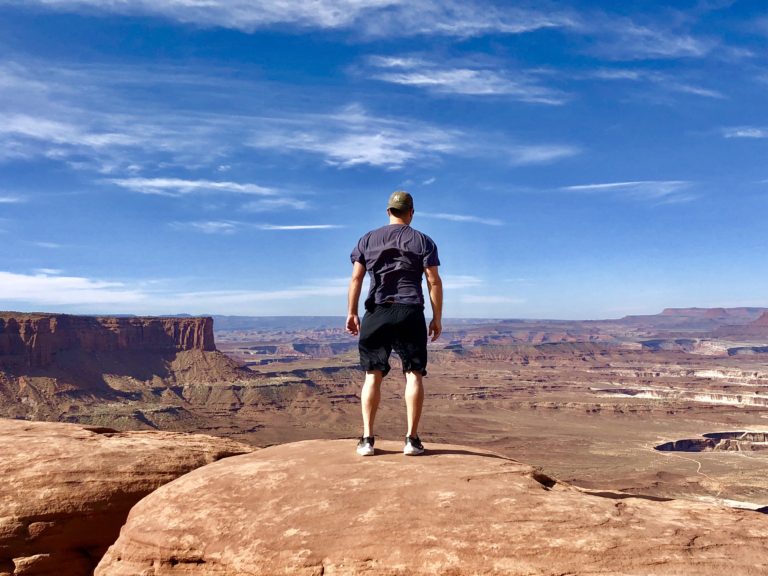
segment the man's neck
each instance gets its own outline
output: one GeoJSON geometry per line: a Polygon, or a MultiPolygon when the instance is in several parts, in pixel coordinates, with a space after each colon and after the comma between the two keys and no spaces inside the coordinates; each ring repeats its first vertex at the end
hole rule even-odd
{"type": "Polygon", "coordinates": [[[409,222],[407,222],[403,219],[392,216],[390,216],[389,219],[389,224],[392,225],[396,224],[405,225],[409,225],[409,222]]]}

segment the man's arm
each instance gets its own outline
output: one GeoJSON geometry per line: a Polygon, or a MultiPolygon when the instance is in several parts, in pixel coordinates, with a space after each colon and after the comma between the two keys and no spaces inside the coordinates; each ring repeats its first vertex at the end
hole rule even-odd
{"type": "Polygon", "coordinates": [[[346,323],[346,331],[354,335],[359,335],[360,323],[358,312],[359,299],[366,270],[364,266],[359,262],[354,262],[353,267],[352,276],[350,282],[348,294],[348,313],[346,323]]]}
{"type": "Polygon", "coordinates": [[[429,326],[429,330],[428,334],[433,342],[437,340],[441,334],[442,330],[442,318],[443,296],[442,281],[439,274],[437,265],[425,268],[425,272],[433,316],[429,326]]]}

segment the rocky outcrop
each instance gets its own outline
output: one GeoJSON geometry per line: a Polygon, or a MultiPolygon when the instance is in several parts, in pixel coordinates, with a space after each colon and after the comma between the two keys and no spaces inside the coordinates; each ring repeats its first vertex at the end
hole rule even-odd
{"type": "Polygon", "coordinates": [[[768,433],[759,431],[738,431],[736,432],[720,432],[704,434],[702,438],[684,439],[672,441],[656,446],[655,450],[664,451],[700,452],[717,451],[726,451],[745,452],[764,451],[768,450],[768,433]]]}
{"type": "Polygon", "coordinates": [[[160,488],[133,508],[117,542],[110,549],[94,573],[98,576],[224,575],[253,574],[349,575],[362,573],[395,575],[470,574],[574,574],[735,575],[763,574],[768,568],[768,521],[764,515],[691,502],[646,500],[615,493],[592,494],[558,482],[525,465],[489,452],[449,445],[431,445],[426,455],[412,458],[402,456],[400,443],[379,442],[376,456],[363,459],[355,454],[352,441],[310,441],[273,447],[206,466],[160,488]]]}
{"type": "Polygon", "coordinates": [[[768,312],[765,312],[758,318],[753,322],[750,325],[754,327],[763,327],[768,328],[768,312]]]}
{"type": "Polygon", "coordinates": [[[65,352],[99,353],[125,351],[177,352],[193,350],[214,351],[213,320],[209,317],[98,317],[57,314],[28,314],[3,311],[0,315],[0,366],[7,367],[44,368],[54,363],[58,354],[65,352]]]}
{"type": "Polygon", "coordinates": [[[756,340],[760,340],[764,342],[768,342],[768,312],[765,312],[753,321],[744,325],[729,325],[718,328],[714,333],[717,337],[735,339],[756,340]]]}
{"type": "Polygon", "coordinates": [[[104,428],[89,428],[78,425],[0,420],[0,460],[3,472],[0,495],[0,575],[71,576],[89,576],[109,545],[115,541],[131,507],[142,498],[160,486],[196,468],[228,456],[249,452],[253,448],[234,441],[207,436],[160,432],[134,432],[120,433],[104,428]]]}

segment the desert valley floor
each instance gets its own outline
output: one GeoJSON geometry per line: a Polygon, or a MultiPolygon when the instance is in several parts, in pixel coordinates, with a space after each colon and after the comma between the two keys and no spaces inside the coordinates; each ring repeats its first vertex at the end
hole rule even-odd
{"type": "MultiPolygon", "coordinates": [[[[638,495],[654,499],[677,498],[707,501],[754,509],[768,508],[768,484],[764,472],[768,459],[768,347],[768,328],[764,309],[684,309],[655,315],[594,322],[461,320],[446,323],[444,336],[431,347],[425,409],[420,431],[423,442],[459,444],[491,450],[542,469],[543,473],[594,492],[638,495]]],[[[83,343],[84,326],[71,327],[77,345],[61,341],[50,349],[20,352],[6,343],[5,368],[0,374],[0,409],[3,417],[80,423],[124,430],[150,429],[207,433],[264,447],[304,439],[354,438],[360,434],[359,393],[362,374],[357,366],[356,341],[344,333],[341,318],[219,318],[211,325],[198,319],[170,320],[176,348],[165,348],[159,336],[154,340],[147,320],[138,332],[126,332],[128,320],[100,319],[100,330],[116,341],[102,345],[92,338],[83,343]]],[[[393,372],[385,381],[375,434],[382,439],[401,439],[405,428],[403,380],[395,358],[393,372]]],[[[12,325],[27,333],[28,342],[45,342],[43,335],[29,336],[50,318],[33,318],[26,323],[5,312],[6,335],[12,325]]],[[[59,336],[70,320],[59,318],[59,336]]]]}

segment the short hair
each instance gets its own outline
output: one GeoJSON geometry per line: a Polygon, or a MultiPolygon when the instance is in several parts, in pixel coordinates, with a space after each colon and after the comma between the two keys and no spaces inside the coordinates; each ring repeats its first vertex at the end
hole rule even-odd
{"type": "Polygon", "coordinates": [[[391,215],[397,218],[403,219],[405,217],[409,214],[410,210],[404,209],[399,209],[391,207],[387,209],[391,215]]]}

